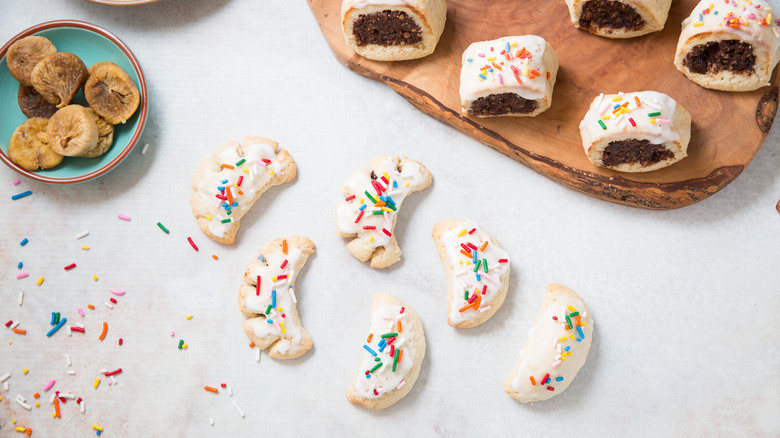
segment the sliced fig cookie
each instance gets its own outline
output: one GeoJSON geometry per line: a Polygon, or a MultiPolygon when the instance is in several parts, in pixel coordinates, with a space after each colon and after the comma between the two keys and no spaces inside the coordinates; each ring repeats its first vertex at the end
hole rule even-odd
{"type": "Polygon", "coordinates": [[[11,75],[23,85],[32,87],[31,74],[35,66],[46,57],[57,52],[57,50],[53,43],[45,37],[35,36],[28,36],[15,42],[9,47],[6,58],[8,69],[11,75]]]}
{"type": "Polygon", "coordinates": [[[112,124],[125,123],[134,113],[140,104],[140,92],[130,76],[116,64],[106,61],[95,64],[90,69],[89,77],[84,87],[84,94],[89,105],[95,112],[112,124]]]}
{"type": "Polygon", "coordinates": [[[93,116],[83,107],[79,105],[70,105],[58,110],[50,120],[47,129],[50,147],[59,154],[67,156],[79,156],[95,148],[98,142],[98,127],[93,116]]]}
{"type": "Polygon", "coordinates": [[[8,146],[8,156],[15,164],[29,171],[33,171],[51,168],[58,165],[63,159],[63,156],[53,151],[49,145],[47,131],[48,120],[44,118],[31,118],[18,127],[13,133],[8,146]]]}
{"type": "Polygon", "coordinates": [[[83,61],[74,54],[66,52],[57,52],[46,57],[33,68],[31,76],[31,81],[34,88],[39,93],[50,103],[62,108],[69,104],[87,77],[87,69],[83,61]]]}
{"type": "Polygon", "coordinates": [[[50,103],[31,86],[28,86],[20,84],[17,95],[18,104],[21,110],[26,116],[31,118],[38,117],[46,118],[47,119],[53,116],[57,111],[56,105],[50,103]]]}

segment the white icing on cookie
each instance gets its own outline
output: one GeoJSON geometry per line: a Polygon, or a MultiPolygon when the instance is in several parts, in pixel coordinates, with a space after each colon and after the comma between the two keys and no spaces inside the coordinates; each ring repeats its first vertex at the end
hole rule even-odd
{"type": "Polygon", "coordinates": [[[769,54],[770,58],[770,64],[773,68],[777,64],[780,53],[780,31],[776,22],[777,18],[769,1],[741,0],[702,0],[693,10],[690,16],[682,22],[684,38],[687,40],[696,35],[727,31],[735,36],[740,40],[747,42],[769,54]]]}
{"type": "Polygon", "coordinates": [[[542,60],[547,42],[541,37],[532,35],[505,37],[495,40],[472,43],[463,54],[463,63],[460,80],[460,95],[464,111],[468,109],[471,103],[479,98],[494,94],[513,93],[529,100],[539,99],[545,97],[547,85],[546,78],[548,72],[542,60]]]}
{"type": "Polygon", "coordinates": [[[550,285],[535,324],[530,330],[526,344],[521,351],[519,360],[515,367],[516,374],[511,383],[511,389],[514,397],[523,402],[531,402],[549,399],[566,389],[586,360],[592,338],[593,320],[583,300],[575,293],[569,289],[559,285],[550,285]]]}
{"type": "MultiPolygon", "coordinates": [[[[310,347],[311,341],[303,327],[296,309],[297,300],[293,290],[294,279],[298,273],[294,270],[302,258],[309,257],[295,244],[287,245],[287,240],[284,240],[282,246],[276,246],[271,251],[266,251],[250,264],[245,275],[245,280],[255,287],[241,294],[240,303],[243,313],[251,313],[265,316],[248,320],[245,324],[249,325],[256,338],[268,340],[269,344],[275,342],[272,348],[277,354],[297,357],[310,347]],[[283,252],[286,246],[288,253],[283,252]]],[[[262,349],[267,347],[258,345],[262,349]]]]}
{"type": "Polygon", "coordinates": [[[587,113],[580,124],[580,131],[586,130],[591,134],[588,139],[590,144],[606,141],[615,141],[624,140],[628,138],[645,139],[654,144],[662,144],[674,142],[680,142],[680,134],[672,128],[672,119],[677,105],[674,99],[664,94],[653,91],[600,95],[592,102],[587,113]]]}
{"type": "Polygon", "coordinates": [[[455,295],[450,301],[450,307],[448,311],[448,317],[450,324],[455,325],[465,321],[473,321],[479,318],[481,312],[489,310],[490,306],[501,286],[501,278],[510,266],[508,253],[498,246],[482,228],[475,221],[469,220],[464,222],[463,227],[450,230],[442,236],[447,252],[447,256],[452,268],[451,279],[452,291],[455,295]],[[485,262],[488,268],[486,273],[485,262]]]}
{"type": "Polygon", "coordinates": [[[233,141],[219,150],[208,166],[200,166],[197,187],[197,194],[200,199],[197,210],[193,212],[208,219],[208,231],[218,238],[224,237],[230,228],[248,211],[257,192],[266,186],[274,173],[282,169],[276,158],[275,148],[270,143],[246,141],[242,143],[233,141]]]}
{"type": "Polygon", "coordinates": [[[363,239],[368,247],[375,248],[381,246],[387,246],[391,239],[397,214],[405,198],[412,192],[429,183],[416,162],[406,161],[400,173],[397,169],[399,162],[398,156],[382,156],[372,158],[369,163],[369,167],[358,170],[345,181],[342,191],[346,200],[337,206],[337,225],[340,232],[349,235],[357,234],[358,238],[363,239]],[[377,179],[371,179],[372,170],[377,179]]]}
{"type": "Polygon", "coordinates": [[[371,332],[363,348],[364,352],[361,360],[360,371],[364,373],[362,377],[358,377],[355,384],[356,395],[366,398],[377,398],[388,392],[398,389],[413,366],[417,350],[413,339],[406,336],[407,332],[423,329],[415,326],[416,322],[406,316],[406,310],[403,306],[391,305],[385,305],[377,308],[372,315],[371,332]],[[394,361],[396,356],[400,357],[395,364],[394,371],[394,361]],[[399,320],[401,324],[400,331],[398,326],[399,320]]]}

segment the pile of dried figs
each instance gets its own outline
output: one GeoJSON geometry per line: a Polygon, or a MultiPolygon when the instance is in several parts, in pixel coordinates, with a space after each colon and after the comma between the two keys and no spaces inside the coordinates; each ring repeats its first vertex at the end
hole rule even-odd
{"type": "Polygon", "coordinates": [[[82,60],[72,53],[58,51],[52,42],[42,36],[28,36],[17,41],[9,47],[6,57],[9,73],[20,82],[17,98],[21,110],[29,119],[15,130],[9,143],[8,156],[18,166],[31,171],[57,166],[65,156],[98,157],[108,152],[112,145],[115,124],[124,123],[134,114],[140,104],[140,93],[130,76],[116,64],[106,61],[96,63],[88,69],[82,60]],[[74,97],[82,88],[88,107],[71,103],[74,97]]]}

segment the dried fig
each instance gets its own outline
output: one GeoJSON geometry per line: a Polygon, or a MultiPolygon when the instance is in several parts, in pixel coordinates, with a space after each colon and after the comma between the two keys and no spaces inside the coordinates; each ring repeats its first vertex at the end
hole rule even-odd
{"type": "Polygon", "coordinates": [[[18,101],[21,111],[28,117],[42,117],[47,119],[57,112],[57,107],[47,101],[31,86],[20,85],[17,96],[18,101]]]}
{"type": "Polygon", "coordinates": [[[22,84],[28,86],[32,86],[31,79],[31,72],[36,65],[47,56],[57,52],[56,47],[47,38],[38,36],[28,36],[13,43],[9,48],[7,52],[6,60],[9,72],[15,78],[22,84]]]}
{"type": "Polygon", "coordinates": [[[88,68],[88,75],[90,76],[94,73],[96,69],[113,63],[109,61],[102,61],[94,64],[88,68]]]}
{"type": "Polygon", "coordinates": [[[98,128],[94,117],[83,107],[79,105],[69,105],[56,112],[49,121],[47,131],[50,147],[59,154],[67,156],[79,156],[95,148],[98,141],[98,128]]]}
{"type": "Polygon", "coordinates": [[[95,148],[82,154],[81,157],[92,158],[102,156],[111,148],[113,141],[114,126],[98,115],[90,108],[86,108],[87,112],[92,115],[96,122],[98,133],[98,140],[95,148]]]}
{"type": "Polygon", "coordinates": [[[18,127],[14,132],[9,142],[8,151],[9,158],[17,165],[27,170],[32,171],[51,168],[59,164],[63,160],[63,156],[53,151],[48,144],[47,127],[49,121],[45,118],[31,118],[18,127]]]}
{"type": "Polygon", "coordinates": [[[87,78],[87,69],[82,60],[75,55],[67,52],[58,52],[48,56],[38,63],[32,71],[31,78],[32,85],[46,100],[61,109],[70,103],[73,97],[87,78]]]}
{"type": "Polygon", "coordinates": [[[84,94],[89,105],[96,113],[104,118],[111,124],[125,123],[137,109],[140,102],[140,93],[134,82],[127,73],[114,63],[108,62],[102,62],[94,65],[90,68],[91,72],[84,87],[84,94]]]}

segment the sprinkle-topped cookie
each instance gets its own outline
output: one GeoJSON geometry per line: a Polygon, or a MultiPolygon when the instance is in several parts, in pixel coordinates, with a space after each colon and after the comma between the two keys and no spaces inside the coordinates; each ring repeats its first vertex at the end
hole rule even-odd
{"type": "Polygon", "coordinates": [[[766,1],[738,0],[705,0],[700,2],[683,22],[674,62],[676,67],[692,81],[706,88],[730,91],[750,91],[768,85],[772,73],[780,58],[780,23],[771,5],[766,1]]]}
{"type": "Polygon", "coordinates": [[[504,37],[496,40],[477,42],[470,45],[463,54],[460,84],[460,94],[463,112],[481,117],[492,116],[535,116],[550,107],[553,89],[558,69],[558,60],[551,46],[542,37],[532,35],[504,37]]]}
{"type": "Polygon", "coordinates": [[[527,341],[514,368],[505,382],[504,388],[509,395],[523,403],[545,400],[557,395],[568,387],[587,358],[592,339],[593,321],[583,300],[569,288],[555,284],[549,285],[535,324],[530,331],[527,341]]]}
{"type": "Polygon", "coordinates": [[[590,161],[595,165],[625,172],[646,172],[666,167],[684,158],[687,154],[687,148],[690,138],[690,114],[672,98],[664,94],[653,91],[611,94],[601,94],[595,98],[580,124],[580,130],[584,148],[590,161]]]}
{"type": "Polygon", "coordinates": [[[348,391],[347,398],[352,402],[373,409],[381,409],[391,405],[407,394],[416,381],[426,348],[425,337],[421,323],[416,313],[391,295],[385,294],[377,294],[372,307],[371,328],[362,346],[362,358],[359,370],[348,391]]]}
{"type": "Polygon", "coordinates": [[[259,256],[251,261],[244,275],[244,282],[239,289],[239,305],[242,313],[253,318],[245,321],[243,325],[244,330],[253,343],[261,350],[269,348],[269,353],[273,358],[286,359],[299,357],[312,347],[312,340],[303,327],[297,312],[297,299],[294,289],[295,278],[307,259],[315,250],[313,242],[305,237],[294,236],[286,238],[274,240],[263,248],[259,256]]]}
{"type": "Polygon", "coordinates": [[[242,142],[230,141],[216,151],[213,158],[206,158],[199,165],[193,177],[192,184],[191,206],[200,228],[210,237],[218,242],[232,244],[242,217],[265,191],[272,186],[291,181],[296,175],[295,163],[287,151],[276,152],[278,144],[268,139],[256,137],[246,137],[242,142]]]}
{"type": "Polygon", "coordinates": [[[447,221],[436,224],[433,231],[433,237],[446,271],[448,280],[448,323],[454,327],[472,327],[487,321],[503,303],[507,291],[510,268],[510,262],[508,254],[497,241],[474,221],[447,221]]]}
{"type": "Polygon", "coordinates": [[[369,167],[358,170],[347,179],[342,190],[344,201],[337,207],[337,223],[339,234],[343,237],[358,236],[347,245],[350,253],[362,262],[371,258],[371,266],[377,268],[387,267],[400,259],[401,252],[393,232],[398,213],[404,200],[409,194],[427,188],[431,181],[430,172],[420,163],[406,158],[400,159],[397,155],[373,157],[369,163],[369,167]]]}

